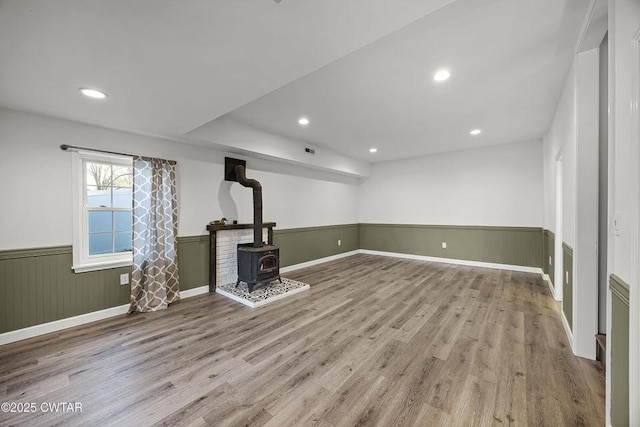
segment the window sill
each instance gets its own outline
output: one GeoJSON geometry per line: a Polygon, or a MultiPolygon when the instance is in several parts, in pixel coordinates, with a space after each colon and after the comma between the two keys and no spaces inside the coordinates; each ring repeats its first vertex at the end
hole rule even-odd
{"type": "Polygon", "coordinates": [[[84,263],[72,266],[73,271],[76,273],[81,273],[109,269],[117,268],[121,267],[132,266],[132,260],[114,260],[112,261],[103,261],[92,263],[84,263]]]}

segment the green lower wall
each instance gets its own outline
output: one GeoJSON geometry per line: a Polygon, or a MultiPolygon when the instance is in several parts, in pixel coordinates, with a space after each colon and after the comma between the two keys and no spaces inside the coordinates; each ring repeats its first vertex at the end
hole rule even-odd
{"type": "MultiPolygon", "coordinates": [[[[534,267],[543,267],[549,248],[554,249],[547,236],[553,236],[539,228],[437,226],[419,225],[363,224],[340,225],[279,230],[274,230],[274,243],[281,247],[281,266],[284,267],[359,249],[364,249],[534,267]],[[443,241],[447,242],[447,249],[440,248],[443,241]]],[[[70,245],[61,247],[6,251],[0,252],[0,333],[6,332],[121,305],[129,302],[129,286],[119,286],[119,276],[130,271],[129,267],[75,274],[71,271],[72,251],[70,245]]],[[[178,238],[178,251],[182,291],[208,285],[209,235],[178,238]]]]}
{"type": "Polygon", "coordinates": [[[562,278],[563,282],[563,297],[562,308],[571,331],[573,327],[572,323],[573,307],[573,249],[565,243],[563,241],[563,270],[566,276],[562,278]]]}
{"type": "MultiPolygon", "coordinates": [[[[72,262],[72,246],[6,251],[0,252],[0,333],[6,332],[105,309],[129,303],[130,287],[119,285],[119,275],[131,272],[131,267],[126,267],[81,273],[75,273],[71,270],[72,262]]],[[[178,238],[178,252],[181,279],[180,284],[182,291],[208,284],[208,236],[178,238]]]]}
{"type": "MultiPolygon", "coordinates": [[[[81,273],[75,273],[71,270],[72,262],[72,246],[4,251],[0,251],[0,333],[11,331],[122,305],[129,303],[130,286],[119,286],[119,275],[131,272],[131,267],[126,267],[81,273]]],[[[281,263],[283,267],[358,249],[359,245],[359,224],[345,225],[279,230],[274,230],[274,242],[281,247],[281,263]],[[342,245],[336,245],[339,238],[342,245]]],[[[209,245],[209,235],[178,237],[178,253],[180,269],[180,289],[186,290],[208,285],[209,245]]]]}
{"type": "Polygon", "coordinates": [[[545,229],[543,232],[543,261],[542,259],[544,273],[550,277],[551,283],[555,284],[555,237],[554,233],[550,231],[545,229]]]}
{"type": "Polygon", "coordinates": [[[279,230],[274,230],[274,244],[280,247],[281,266],[284,267],[355,250],[359,248],[359,224],[344,225],[302,228],[279,230]],[[338,247],[338,240],[341,240],[341,245],[338,247]]]}
{"type": "Polygon", "coordinates": [[[611,425],[616,426],[629,426],[629,420],[629,307],[629,285],[615,275],[610,276],[610,288],[612,297],[611,314],[611,336],[608,341],[611,348],[611,425]]]}
{"type": "Polygon", "coordinates": [[[380,224],[360,224],[360,248],[372,250],[428,256],[534,267],[542,268],[542,228],[453,226],[380,224]],[[442,249],[442,242],[447,242],[447,249],[442,249]]]}
{"type": "MultiPolygon", "coordinates": [[[[573,292],[573,249],[563,241],[563,265],[564,277],[557,279],[562,280],[563,286],[563,297],[562,308],[568,323],[570,329],[573,329],[572,321],[573,309],[573,302],[572,298],[573,292]],[[568,274],[568,282],[567,279],[567,272],[568,274]]],[[[548,274],[552,283],[556,286],[555,271],[555,235],[550,231],[545,229],[543,232],[543,264],[542,268],[545,274],[548,274]]]]}
{"type": "Polygon", "coordinates": [[[129,286],[119,286],[119,276],[130,271],[130,267],[120,268],[75,274],[71,269],[72,263],[72,246],[64,246],[42,249],[10,251],[0,253],[0,332],[6,332],[125,304],[129,301],[129,286]]]}
{"type": "Polygon", "coordinates": [[[208,285],[209,279],[208,275],[209,255],[209,235],[198,236],[178,237],[178,244],[179,267],[180,283],[180,290],[186,290],[196,288],[208,285]]]}

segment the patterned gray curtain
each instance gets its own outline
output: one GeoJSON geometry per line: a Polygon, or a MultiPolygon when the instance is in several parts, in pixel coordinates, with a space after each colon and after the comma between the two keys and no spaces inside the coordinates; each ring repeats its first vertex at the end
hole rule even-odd
{"type": "Polygon", "coordinates": [[[177,205],[175,175],[175,162],[171,161],[134,156],[133,208],[133,271],[132,276],[130,313],[135,311],[146,312],[164,309],[171,303],[179,299],[179,284],[177,250],[177,205]]]}

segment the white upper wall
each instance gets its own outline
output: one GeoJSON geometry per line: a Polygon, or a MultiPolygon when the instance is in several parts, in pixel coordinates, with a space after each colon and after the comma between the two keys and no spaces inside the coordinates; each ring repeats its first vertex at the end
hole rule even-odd
{"type": "MultiPolygon", "coordinates": [[[[232,155],[247,159],[248,175],[263,184],[265,221],[275,221],[279,229],[367,222],[503,226],[542,226],[542,142],[533,141],[377,164],[373,166],[371,178],[359,180],[342,175],[261,159],[232,155]]],[[[0,109],[0,179],[5,183],[3,199],[9,207],[0,211],[0,250],[65,245],[72,242],[72,200],[71,155],[58,149],[61,144],[99,148],[178,160],[179,236],[206,235],[206,223],[224,217],[252,223],[252,199],[250,190],[223,180],[224,158],[228,154],[218,150],[3,109],[0,109]]]]}
{"type": "Polygon", "coordinates": [[[411,159],[373,164],[371,178],[361,180],[359,220],[365,223],[435,224],[491,226],[521,226],[542,227],[542,141],[532,141],[459,152],[455,152],[411,159]]]}
{"type": "MultiPolygon", "coordinates": [[[[65,245],[72,243],[72,199],[71,154],[58,148],[62,144],[90,147],[178,160],[177,170],[179,209],[179,236],[206,234],[206,223],[223,216],[243,222],[253,222],[251,190],[223,180],[225,153],[214,149],[180,143],[3,109],[0,109],[0,179],[3,183],[3,198],[6,207],[0,210],[0,250],[65,245]]],[[[352,223],[357,222],[357,205],[358,183],[357,179],[264,160],[231,155],[247,159],[248,176],[259,180],[264,188],[264,220],[277,222],[277,228],[287,228],[352,223]]]]}
{"type": "MultiPolygon", "coordinates": [[[[615,273],[631,286],[631,295],[637,294],[640,283],[640,249],[640,145],[638,141],[640,137],[640,121],[637,104],[640,93],[637,83],[640,70],[638,66],[638,18],[640,14],[640,5],[637,0],[615,0],[610,3],[609,25],[610,57],[610,84],[612,88],[610,94],[610,140],[613,144],[610,162],[612,184],[611,189],[612,202],[610,215],[617,214],[619,219],[618,233],[614,233],[611,247],[613,265],[610,265],[610,272],[615,273]]],[[[637,334],[637,348],[631,350],[632,354],[640,349],[640,333],[637,334]]],[[[635,405],[634,411],[640,420],[640,408],[635,405]]],[[[633,379],[640,379],[640,369],[638,369],[633,379]]],[[[640,314],[634,320],[640,326],[640,314]]],[[[635,309],[640,313],[640,305],[635,305],[635,309]]],[[[636,397],[640,400],[640,386],[636,397]]],[[[635,304],[640,304],[640,300],[635,299],[635,304]]]]}

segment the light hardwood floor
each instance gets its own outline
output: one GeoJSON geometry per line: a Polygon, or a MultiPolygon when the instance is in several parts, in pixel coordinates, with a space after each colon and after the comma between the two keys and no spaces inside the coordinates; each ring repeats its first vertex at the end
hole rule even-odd
{"type": "Polygon", "coordinates": [[[82,413],[0,413],[0,425],[156,425],[344,426],[367,425],[397,426],[546,425],[604,425],[604,378],[596,363],[573,357],[560,322],[558,307],[539,275],[363,255],[358,255],[285,275],[311,284],[311,290],[258,309],[248,308],[218,295],[204,295],[181,301],[163,312],[124,316],[0,347],[0,402],[82,402],[82,413]]]}

